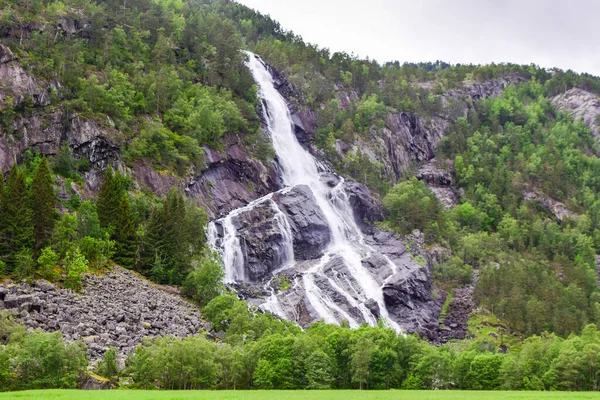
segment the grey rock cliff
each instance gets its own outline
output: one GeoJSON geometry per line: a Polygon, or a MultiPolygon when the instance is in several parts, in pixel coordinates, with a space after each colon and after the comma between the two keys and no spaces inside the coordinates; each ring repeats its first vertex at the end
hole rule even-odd
{"type": "Polygon", "coordinates": [[[582,120],[591,130],[594,137],[600,142],[600,135],[598,119],[600,115],[600,102],[597,95],[591,93],[579,88],[573,88],[562,94],[558,95],[551,99],[551,103],[558,109],[566,112],[575,120],[582,120]]]}

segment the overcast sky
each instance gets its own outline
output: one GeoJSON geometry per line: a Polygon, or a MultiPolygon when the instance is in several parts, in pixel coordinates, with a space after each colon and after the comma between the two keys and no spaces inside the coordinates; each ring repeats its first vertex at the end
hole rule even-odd
{"type": "Polygon", "coordinates": [[[513,62],[523,64],[534,63],[544,67],[556,67],[600,75],[600,0],[238,0],[239,2],[270,16],[281,23],[285,29],[292,30],[307,41],[334,51],[344,51],[383,62],[392,60],[407,61],[434,61],[439,59],[450,63],[468,63],[513,62]]]}

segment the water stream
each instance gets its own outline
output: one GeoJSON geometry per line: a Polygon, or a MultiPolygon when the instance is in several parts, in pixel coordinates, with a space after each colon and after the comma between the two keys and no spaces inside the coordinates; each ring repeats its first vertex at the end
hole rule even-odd
{"type": "MultiPolygon", "coordinates": [[[[377,321],[373,314],[365,305],[366,300],[374,300],[378,305],[381,317],[387,320],[392,327],[399,329],[397,325],[389,319],[383,296],[382,288],[363,265],[361,261],[374,251],[365,243],[362,233],[355,221],[353,211],[345,192],[343,179],[332,189],[322,178],[323,169],[319,162],[299,143],[293,131],[293,123],[286,101],[274,86],[273,78],[267,66],[258,56],[249,52],[247,65],[259,87],[259,95],[263,102],[263,116],[280,164],[282,181],[287,189],[300,185],[306,185],[312,190],[316,204],[320,208],[331,231],[331,240],[323,257],[303,273],[302,280],[306,297],[319,318],[331,323],[338,323],[345,319],[353,326],[358,326],[360,321],[350,315],[315,283],[317,277],[326,278],[332,288],[347,299],[351,299],[350,303],[360,311],[364,321],[374,325],[377,321]],[[354,286],[351,293],[347,293],[339,283],[339,277],[333,280],[323,274],[323,269],[329,261],[337,257],[341,258],[351,276],[354,286]]],[[[269,202],[275,216],[275,220],[284,238],[284,245],[279,256],[281,266],[294,262],[293,239],[288,221],[275,202],[272,193],[233,211],[219,222],[223,229],[222,237],[219,237],[214,222],[209,226],[208,235],[210,245],[221,254],[225,267],[225,279],[227,283],[246,280],[244,255],[233,220],[242,213],[269,202]]],[[[274,293],[264,307],[275,313],[283,313],[274,293]]],[[[387,259],[394,272],[397,268],[391,260],[387,259]]]]}

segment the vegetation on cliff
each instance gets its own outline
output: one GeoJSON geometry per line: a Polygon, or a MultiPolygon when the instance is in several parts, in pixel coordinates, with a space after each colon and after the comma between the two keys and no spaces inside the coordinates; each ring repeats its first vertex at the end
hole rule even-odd
{"type": "MultiPolygon", "coordinates": [[[[592,76],[516,65],[381,64],[309,45],[268,18],[229,0],[170,0],[90,1],[0,0],[0,36],[26,73],[47,85],[47,103],[8,86],[1,88],[0,133],[7,143],[16,143],[28,133],[18,121],[33,115],[55,113],[68,120],[76,116],[97,122],[118,137],[120,160],[111,160],[118,171],[96,161],[75,156],[66,141],[56,154],[40,155],[41,148],[17,150],[15,165],[0,178],[0,274],[18,279],[46,278],[78,290],[84,272],[101,268],[113,261],[137,270],[159,283],[182,285],[185,292],[204,306],[204,312],[217,328],[226,331],[225,346],[217,346],[202,338],[166,339],[143,345],[129,358],[126,370],[115,372],[114,361],[107,359],[100,369],[107,375],[132,375],[136,386],[171,388],[390,388],[535,389],[598,390],[598,331],[594,325],[600,323],[600,301],[595,258],[600,246],[598,145],[590,129],[556,110],[548,99],[575,86],[600,95],[600,80],[592,76]],[[176,189],[160,197],[136,185],[124,171],[138,160],[148,161],[158,171],[170,171],[181,177],[196,177],[205,166],[205,146],[221,149],[230,135],[240,136],[251,156],[264,161],[273,156],[259,128],[257,90],[239,49],[254,50],[283,74],[282,88],[294,109],[315,111],[314,150],[340,172],[363,182],[380,195],[390,215],[385,225],[404,233],[420,228],[429,243],[451,247],[454,257],[441,263],[434,274],[445,289],[469,283],[475,268],[480,273],[474,294],[481,307],[499,317],[513,333],[530,337],[504,355],[484,340],[435,348],[411,336],[405,337],[383,327],[348,328],[317,324],[303,332],[296,326],[256,312],[223,291],[219,264],[205,248],[206,213],[176,189]],[[376,143],[390,126],[389,115],[400,114],[449,120],[449,132],[439,145],[438,159],[447,159],[461,191],[460,204],[446,211],[425,183],[416,180],[410,167],[391,175],[363,143],[376,143]],[[515,76],[520,83],[508,86],[500,96],[470,100],[468,114],[455,119],[448,116],[467,84],[515,76]],[[58,202],[53,187],[81,183],[91,168],[105,170],[97,197],[84,192],[58,202]],[[558,216],[528,193],[537,193],[565,204],[569,211],[558,216]]],[[[59,336],[34,333],[14,335],[1,326],[0,337],[7,346],[0,349],[0,381],[3,388],[72,387],[84,363],[79,345],[63,345],[59,336]],[[40,346],[49,346],[63,376],[34,363],[40,346]]]]}

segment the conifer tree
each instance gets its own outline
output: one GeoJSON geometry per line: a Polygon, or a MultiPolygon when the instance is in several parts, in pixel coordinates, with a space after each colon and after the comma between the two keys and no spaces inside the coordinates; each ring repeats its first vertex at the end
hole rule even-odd
{"type": "Polygon", "coordinates": [[[4,203],[5,192],[4,187],[4,175],[0,169],[0,261],[4,258],[6,254],[5,230],[6,224],[5,212],[4,203]]]}
{"type": "Polygon", "coordinates": [[[124,196],[124,191],[120,174],[115,174],[111,166],[105,172],[103,181],[98,195],[97,206],[98,217],[99,217],[101,227],[110,232],[111,232],[115,229],[117,221],[116,220],[123,196],[124,196]]]}
{"type": "Polygon", "coordinates": [[[33,177],[31,191],[31,202],[33,214],[33,221],[35,232],[35,246],[36,254],[44,247],[48,245],[55,225],[55,198],[51,174],[46,157],[42,159],[33,177]]]}
{"type": "Polygon", "coordinates": [[[115,253],[113,259],[120,265],[127,268],[132,268],[135,264],[135,256],[137,247],[136,240],[136,230],[135,223],[127,196],[123,195],[119,207],[115,216],[115,221],[113,237],[116,243],[115,253]]]}
{"type": "Polygon", "coordinates": [[[14,164],[7,180],[4,196],[4,213],[5,229],[4,243],[6,247],[6,253],[7,269],[10,273],[14,267],[15,259],[16,254],[26,248],[32,248],[35,242],[34,228],[29,199],[29,194],[26,187],[24,173],[14,164]]]}
{"type": "Polygon", "coordinates": [[[147,223],[143,239],[140,257],[140,266],[143,273],[148,274],[152,269],[157,258],[162,260],[163,254],[163,242],[165,225],[163,209],[159,207],[154,207],[151,214],[150,218],[147,223]]]}

